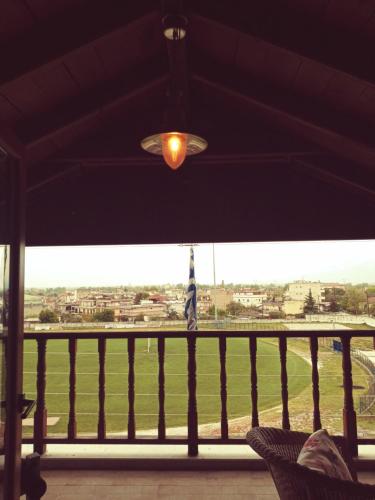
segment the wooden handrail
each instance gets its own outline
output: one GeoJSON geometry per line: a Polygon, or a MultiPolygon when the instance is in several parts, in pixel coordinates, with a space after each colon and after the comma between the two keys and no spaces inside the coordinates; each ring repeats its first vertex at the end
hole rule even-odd
{"type": "Polygon", "coordinates": [[[37,341],[38,362],[37,367],[37,404],[34,420],[34,439],[24,439],[24,442],[33,442],[35,451],[41,454],[45,452],[47,443],[106,443],[171,444],[176,443],[187,444],[189,456],[197,456],[199,444],[208,443],[222,444],[233,443],[244,443],[244,439],[233,438],[229,437],[227,401],[228,397],[226,360],[227,359],[227,338],[247,338],[249,342],[251,419],[251,426],[259,426],[258,401],[257,342],[259,338],[278,338],[280,361],[280,380],[282,407],[282,428],[290,429],[290,422],[288,394],[287,338],[302,338],[309,339],[311,362],[312,392],[313,406],[312,413],[314,430],[321,427],[318,357],[318,338],[341,338],[342,346],[342,367],[344,392],[343,417],[344,434],[347,438],[353,455],[357,453],[358,442],[363,442],[357,436],[356,417],[353,400],[353,387],[350,343],[351,337],[368,337],[370,333],[362,330],[336,331],[212,331],[194,332],[179,331],[145,332],[121,331],[77,332],[55,332],[25,333],[25,341],[37,341]],[[216,438],[204,438],[198,436],[197,375],[196,346],[199,338],[218,338],[220,368],[221,436],[216,438]],[[187,437],[174,438],[166,436],[165,403],[165,358],[166,342],[171,338],[186,339],[188,361],[187,372],[188,404],[188,428],[187,437]],[[135,358],[137,339],[157,338],[158,380],[158,399],[159,407],[157,436],[153,438],[137,437],[135,413],[136,381],[135,358]],[[107,339],[125,339],[127,343],[128,371],[128,406],[127,437],[111,437],[106,435],[105,399],[106,395],[105,377],[106,367],[106,343],[107,339]],[[47,342],[68,339],[69,353],[69,409],[67,437],[47,436],[46,382],[46,358],[47,342]],[[77,437],[76,408],[76,362],[78,340],[96,339],[98,343],[99,371],[98,376],[98,430],[97,437],[77,437]]]}
{"type": "MultiPolygon", "coordinates": [[[[330,330],[325,331],[293,330],[253,330],[249,331],[243,330],[209,330],[194,332],[195,338],[218,338],[222,336],[229,338],[249,338],[253,337],[260,338],[306,338],[317,337],[321,338],[372,337],[368,330],[352,330],[338,330],[334,331],[330,330]]],[[[58,331],[46,331],[35,333],[25,332],[24,337],[25,340],[37,340],[42,337],[48,340],[66,340],[71,338],[82,339],[96,339],[100,338],[115,339],[141,338],[145,339],[152,338],[187,338],[190,332],[184,331],[168,331],[124,331],[102,330],[97,332],[69,331],[64,332],[58,331]]]]}

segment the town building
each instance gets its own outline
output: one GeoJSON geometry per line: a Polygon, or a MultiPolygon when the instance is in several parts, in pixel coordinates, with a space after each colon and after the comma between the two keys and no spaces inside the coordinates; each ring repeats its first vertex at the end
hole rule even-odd
{"type": "Polygon", "coordinates": [[[225,310],[228,304],[232,302],[233,300],[233,291],[229,290],[225,290],[227,289],[220,287],[222,288],[214,288],[210,290],[210,299],[213,305],[214,305],[219,309],[225,310]]]}
{"type": "Polygon", "coordinates": [[[233,301],[241,304],[247,307],[261,307],[263,302],[267,301],[268,297],[266,293],[262,293],[254,291],[242,291],[233,293],[233,301]]]}
{"type": "Polygon", "coordinates": [[[324,300],[324,285],[320,282],[305,281],[301,280],[302,281],[296,281],[292,283],[288,284],[288,288],[285,294],[285,300],[300,301],[304,302],[311,291],[312,296],[317,305],[321,304],[324,300]]]}
{"type": "Polygon", "coordinates": [[[300,300],[284,300],[282,307],[282,311],[284,312],[286,316],[293,316],[301,314],[304,312],[304,301],[300,300]]]}

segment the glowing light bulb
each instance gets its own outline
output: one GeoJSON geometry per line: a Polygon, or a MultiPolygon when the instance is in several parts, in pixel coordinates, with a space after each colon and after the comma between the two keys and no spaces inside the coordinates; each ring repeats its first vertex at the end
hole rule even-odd
{"type": "Polygon", "coordinates": [[[174,170],[178,169],[184,161],[186,157],[187,149],[187,138],[186,134],[177,132],[171,132],[162,134],[162,151],[163,157],[168,166],[174,170]]]}

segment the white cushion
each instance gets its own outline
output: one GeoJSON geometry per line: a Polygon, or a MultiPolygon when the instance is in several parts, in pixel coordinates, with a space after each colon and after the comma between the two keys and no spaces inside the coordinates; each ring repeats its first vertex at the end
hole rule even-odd
{"type": "Polygon", "coordinates": [[[352,480],[350,472],[335,444],[330,438],[328,432],[321,428],[310,436],[305,443],[298,457],[297,462],[300,464],[323,473],[331,477],[347,480],[352,480]]]}

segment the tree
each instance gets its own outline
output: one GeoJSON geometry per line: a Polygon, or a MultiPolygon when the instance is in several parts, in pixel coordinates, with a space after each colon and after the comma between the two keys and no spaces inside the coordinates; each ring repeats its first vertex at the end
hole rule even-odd
{"type": "Polygon", "coordinates": [[[359,314],[363,308],[366,303],[366,295],[363,290],[353,287],[346,289],[346,293],[341,303],[343,308],[348,312],[355,314],[359,314]]]}
{"type": "Polygon", "coordinates": [[[171,320],[177,320],[179,319],[179,315],[176,311],[172,309],[168,314],[168,319],[171,320]]]}
{"type": "Polygon", "coordinates": [[[226,306],[226,310],[229,315],[233,316],[237,316],[246,309],[243,305],[237,302],[231,302],[226,306]]]}
{"type": "Polygon", "coordinates": [[[99,322],[113,322],[115,319],[115,315],[114,310],[108,309],[105,310],[100,312],[95,313],[93,316],[93,320],[99,322]]]}
{"type": "Polygon", "coordinates": [[[340,311],[340,307],[336,300],[332,299],[329,306],[329,311],[335,313],[340,311]]]}
{"type": "Polygon", "coordinates": [[[285,314],[283,311],[270,311],[269,316],[270,319],[281,319],[285,318],[286,315],[285,314]]]}
{"type": "Polygon", "coordinates": [[[63,313],[61,316],[61,321],[65,323],[81,323],[82,321],[82,317],[79,315],[74,314],[70,313],[63,313]]]}
{"type": "Polygon", "coordinates": [[[145,292],[138,292],[135,296],[134,300],[134,304],[137,305],[139,305],[141,301],[147,299],[149,297],[149,293],[145,292]]]}
{"type": "Polygon", "coordinates": [[[222,309],[218,308],[217,310],[217,314],[218,318],[223,319],[221,318],[225,318],[226,314],[226,311],[222,309]]]}
{"type": "Polygon", "coordinates": [[[59,320],[57,314],[53,311],[46,309],[42,310],[41,310],[39,314],[39,319],[41,323],[58,323],[59,320]]]}
{"type": "Polygon", "coordinates": [[[312,295],[311,289],[310,289],[308,294],[305,299],[304,312],[308,314],[312,314],[317,312],[317,308],[316,303],[312,295]]]}

